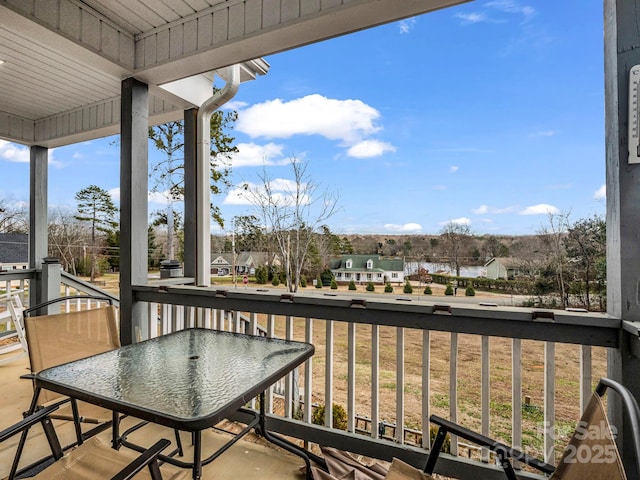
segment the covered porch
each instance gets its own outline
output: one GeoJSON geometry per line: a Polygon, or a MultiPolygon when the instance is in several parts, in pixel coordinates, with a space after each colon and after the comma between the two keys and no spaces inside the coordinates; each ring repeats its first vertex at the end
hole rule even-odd
{"type": "MultiPolygon", "coordinates": [[[[461,414],[458,401],[459,335],[472,335],[479,343],[480,382],[476,391],[483,433],[491,430],[490,344],[508,339],[510,354],[511,410],[502,411],[510,426],[509,440],[516,446],[523,441],[522,342],[534,341],[542,350],[543,389],[541,454],[551,463],[556,458],[556,348],[574,347],[580,365],[570,381],[579,388],[580,410],[602,369],[593,367],[595,358],[605,358],[606,375],[620,381],[640,399],[638,322],[640,318],[637,227],[640,222],[638,166],[627,161],[628,77],[630,66],[639,63],[638,0],[604,0],[607,175],[607,314],[437,304],[393,299],[376,301],[305,294],[223,290],[210,287],[209,176],[206,140],[201,135],[202,110],[217,108],[240,83],[268,73],[269,65],[259,57],[462,2],[454,0],[347,0],[331,2],[282,0],[201,2],[197,8],[183,1],[171,12],[162,1],[129,2],[129,7],[100,1],[15,2],[4,0],[0,2],[0,53],[15,79],[0,83],[0,138],[30,146],[30,269],[16,273],[0,273],[0,278],[28,283],[30,302],[37,303],[61,294],[61,284],[82,292],[92,289],[60,271],[55,261],[47,261],[47,149],[121,132],[120,292],[121,338],[123,345],[192,326],[277,335],[313,342],[321,338],[324,349],[321,365],[308,361],[297,382],[285,381],[281,391],[285,409],[268,417],[270,429],[312,444],[332,446],[387,461],[396,456],[417,466],[424,465],[429,446],[428,434],[410,440],[406,431],[428,432],[428,418],[434,408],[442,408],[452,420],[461,414]],[[147,273],[148,173],[147,130],[150,125],[182,118],[185,122],[185,276],[180,285],[151,285],[147,273]],[[323,427],[312,424],[313,403],[334,404],[337,377],[344,383],[347,431],[334,429],[329,415],[323,427]],[[433,332],[448,334],[449,381],[431,385],[433,332]],[[381,329],[394,332],[392,378],[381,375],[381,329]],[[405,364],[409,337],[420,344],[418,383],[407,385],[405,364]],[[406,392],[414,389],[421,399],[419,420],[406,422],[406,392]],[[216,74],[226,81],[225,91],[211,102],[211,82],[216,74]],[[379,411],[392,400],[394,429],[388,431],[379,411]],[[335,372],[332,358],[346,351],[345,371],[335,372]],[[319,387],[312,372],[321,366],[323,375],[319,387]],[[344,335],[337,349],[336,328],[344,335]],[[29,74],[47,67],[47,75],[29,74]],[[367,422],[358,423],[364,409],[367,422]],[[301,404],[301,416],[292,406],[301,404]],[[391,398],[380,393],[392,389],[391,398]],[[294,384],[305,386],[296,393],[294,384]]],[[[456,442],[435,471],[458,478],[502,478],[494,464],[462,458],[456,442]]],[[[618,441],[631,479],[636,467],[625,438],[626,425],[617,402],[610,401],[612,423],[624,426],[618,441]]],[[[523,471],[522,478],[539,478],[523,471]]]]}

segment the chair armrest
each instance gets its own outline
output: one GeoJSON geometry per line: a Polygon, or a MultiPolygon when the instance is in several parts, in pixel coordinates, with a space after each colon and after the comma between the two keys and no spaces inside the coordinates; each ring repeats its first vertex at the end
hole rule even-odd
{"type": "Polygon", "coordinates": [[[161,439],[144,452],[110,480],[130,480],[138,473],[145,468],[148,467],[152,469],[152,478],[160,480],[162,478],[157,461],[158,460],[158,456],[171,442],[166,439],[161,439]]]}
{"type": "Polygon", "coordinates": [[[432,414],[430,421],[439,426],[446,431],[486,448],[492,451],[503,455],[508,458],[512,458],[522,463],[524,463],[545,473],[550,474],[555,471],[555,467],[528,455],[521,451],[506,445],[491,438],[468,429],[450,421],[432,414]]]}
{"type": "Polygon", "coordinates": [[[59,408],[58,403],[38,410],[32,414],[15,424],[5,429],[0,432],[0,442],[2,442],[21,432],[26,430],[37,423],[44,421],[48,415],[59,408]]]}

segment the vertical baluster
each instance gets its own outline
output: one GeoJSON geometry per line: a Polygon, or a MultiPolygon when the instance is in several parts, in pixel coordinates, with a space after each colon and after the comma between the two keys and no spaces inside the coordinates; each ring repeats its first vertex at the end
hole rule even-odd
{"type": "MultiPolygon", "coordinates": [[[[522,367],[521,361],[522,353],[521,339],[515,337],[512,341],[512,416],[513,420],[512,425],[512,445],[518,449],[522,449],[522,367]]],[[[518,469],[518,463],[514,461],[514,467],[518,469]]]]}
{"type": "Polygon", "coordinates": [[[351,322],[347,324],[348,358],[347,386],[348,390],[347,395],[347,427],[349,432],[355,432],[355,405],[356,365],[356,324],[351,322]]]}
{"type": "Polygon", "coordinates": [[[554,443],[555,437],[554,433],[555,425],[555,380],[554,376],[555,370],[555,343],[551,342],[544,342],[544,426],[544,460],[548,463],[554,464],[554,443]]]}
{"type": "MultiPolygon", "coordinates": [[[[457,368],[458,346],[458,334],[453,331],[450,335],[450,376],[449,383],[450,381],[449,390],[449,415],[452,422],[457,422],[457,368]]],[[[457,436],[451,434],[451,455],[458,456],[458,443],[457,436]]]]}
{"type": "Polygon", "coordinates": [[[581,345],[580,367],[581,371],[580,380],[580,399],[581,411],[585,410],[586,406],[590,399],[592,394],[592,347],[589,345],[581,345]]]}
{"type": "MultiPolygon", "coordinates": [[[[290,418],[292,417],[293,398],[293,382],[294,380],[292,371],[286,375],[285,379],[284,398],[285,404],[284,413],[285,417],[290,418]]],[[[287,316],[285,319],[285,335],[287,340],[292,340],[293,336],[293,317],[287,316]]]]}
{"type": "Polygon", "coordinates": [[[248,333],[251,335],[257,335],[258,333],[258,318],[257,313],[251,311],[250,316],[250,330],[248,333]]]}
{"type": "Polygon", "coordinates": [[[163,334],[167,334],[173,332],[172,328],[170,315],[168,313],[168,305],[166,304],[160,304],[160,313],[162,321],[163,327],[163,334]]]}
{"type": "Polygon", "coordinates": [[[325,383],[325,412],[324,425],[332,429],[333,423],[332,413],[333,403],[333,336],[334,322],[331,320],[325,320],[326,336],[325,383]]]}
{"type": "MultiPolygon", "coordinates": [[[[489,436],[490,414],[490,360],[489,356],[490,348],[490,341],[488,336],[482,336],[481,339],[481,430],[483,435],[489,436]]],[[[489,462],[489,453],[488,449],[484,448],[482,450],[482,461],[489,462]]]]}
{"type": "MultiPolygon", "coordinates": [[[[311,423],[312,417],[312,392],[313,384],[312,380],[313,366],[313,357],[310,357],[305,363],[305,380],[304,403],[304,420],[309,423],[311,423]]],[[[313,318],[305,318],[305,342],[309,343],[313,343],[313,318]]]]}
{"type": "Polygon", "coordinates": [[[148,329],[150,338],[155,338],[159,336],[158,328],[157,311],[157,303],[148,303],[148,315],[149,327],[148,329]]]}
{"type": "Polygon", "coordinates": [[[196,308],[195,310],[198,321],[204,328],[209,329],[215,328],[214,323],[212,320],[212,316],[215,315],[215,310],[208,308],[196,308]]]}
{"type": "Polygon", "coordinates": [[[220,326],[219,321],[220,313],[219,309],[213,309],[212,312],[212,328],[218,330],[220,330],[220,326]]]}
{"type": "Polygon", "coordinates": [[[398,327],[396,330],[396,441],[401,444],[404,444],[404,328],[398,327]]]}
{"type": "MultiPolygon", "coordinates": [[[[267,320],[267,337],[274,338],[275,334],[275,315],[269,313],[267,320]]],[[[265,398],[266,405],[266,409],[265,409],[267,413],[273,413],[273,386],[271,386],[266,393],[265,398]]]]}
{"type": "Polygon", "coordinates": [[[241,312],[236,310],[232,312],[233,316],[234,324],[234,331],[237,333],[242,333],[243,327],[242,325],[241,312]]]}
{"type": "Polygon", "coordinates": [[[375,439],[379,438],[379,371],[380,367],[379,362],[379,325],[372,325],[371,354],[372,358],[371,359],[371,436],[375,439]]]}
{"type": "Polygon", "coordinates": [[[429,421],[430,413],[430,330],[423,330],[422,353],[422,429],[423,433],[422,440],[422,447],[426,449],[430,449],[430,425],[429,421]]]}

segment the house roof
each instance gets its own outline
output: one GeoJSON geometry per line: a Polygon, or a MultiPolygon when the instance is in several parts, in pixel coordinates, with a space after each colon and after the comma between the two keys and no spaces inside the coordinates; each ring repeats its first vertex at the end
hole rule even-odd
{"type": "Polygon", "coordinates": [[[343,255],[342,257],[330,260],[330,270],[350,272],[353,271],[377,271],[381,272],[392,271],[404,271],[404,262],[402,259],[392,258],[382,258],[376,255],[343,255]],[[352,260],[352,266],[349,268],[345,267],[348,260],[352,260]],[[367,269],[367,263],[370,259],[372,262],[372,267],[367,269]]]}
{"type": "Polygon", "coordinates": [[[513,257],[494,257],[487,262],[484,266],[488,266],[492,263],[496,262],[506,268],[516,268],[520,265],[520,261],[513,257]]]}
{"type": "Polygon", "coordinates": [[[15,264],[24,263],[28,263],[29,259],[29,254],[28,235],[26,234],[0,233],[0,263],[15,264]]]}
{"type": "Polygon", "coordinates": [[[241,64],[241,82],[268,73],[269,65],[261,57],[337,36],[461,3],[466,0],[343,0],[338,2],[294,2],[287,0],[258,0],[251,2],[232,0],[129,0],[125,1],[89,0],[30,1],[0,1],[0,139],[27,145],[38,145],[51,148],[119,133],[121,81],[132,76],[149,85],[149,121],[151,125],[183,118],[183,110],[199,106],[211,93],[214,74],[229,65],[241,64]]]}

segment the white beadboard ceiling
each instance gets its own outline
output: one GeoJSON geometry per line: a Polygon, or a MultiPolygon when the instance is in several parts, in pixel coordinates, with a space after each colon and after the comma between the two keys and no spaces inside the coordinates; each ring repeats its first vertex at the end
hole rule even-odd
{"type": "Polygon", "coordinates": [[[189,77],[212,78],[214,71],[231,64],[242,63],[242,80],[247,81],[268,73],[269,65],[261,57],[288,49],[459,3],[464,0],[83,0],[0,0],[0,87],[0,138],[28,145],[58,146],[116,133],[118,129],[120,84],[123,79],[133,76],[150,85],[150,122],[181,118],[183,109],[195,106],[188,100],[158,88],[163,84],[189,77]]]}

